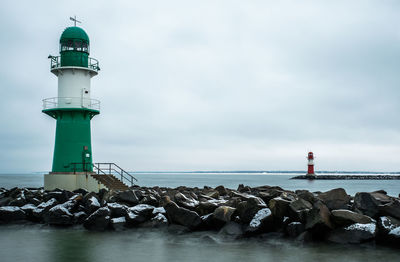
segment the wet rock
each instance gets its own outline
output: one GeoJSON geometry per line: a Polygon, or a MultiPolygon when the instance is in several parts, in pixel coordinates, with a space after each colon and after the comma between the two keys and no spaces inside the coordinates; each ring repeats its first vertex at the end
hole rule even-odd
{"type": "Polygon", "coordinates": [[[19,207],[15,206],[2,206],[4,207],[0,207],[0,222],[3,223],[7,223],[14,222],[18,221],[23,220],[26,218],[25,212],[19,207]]]}
{"type": "Polygon", "coordinates": [[[309,212],[307,212],[306,219],[306,223],[305,228],[310,231],[315,239],[320,239],[324,238],[326,234],[329,230],[333,228],[332,224],[330,220],[330,212],[328,208],[322,203],[321,202],[317,202],[309,212]]]}
{"type": "Polygon", "coordinates": [[[175,194],[174,198],[177,204],[181,207],[191,210],[195,210],[195,208],[199,205],[199,201],[196,200],[190,197],[187,197],[183,194],[179,192],[175,194]]]}
{"type": "Polygon", "coordinates": [[[285,231],[288,236],[294,238],[298,237],[301,234],[305,231],[305,225],[299,222],[291,222],[286,226],[286,230],[285,231]]]}
{"type": "Polygon", "coordinates": [[[231,221],[231,218],[234,213],[236,209],[228,206],[221,206],[217,208],[216,208],[213,213],[213,218],[221,222],[227,222],[231,221]]]}
{"type": "Polygon", "coordinates": [[[355,223],[366,224],[372,223],[376,221],[367,216],[348,210],[340,209],[342,210],[335,210],[331,211],[331,219],[336,225],[341,226],[347,226],[355,223]]]}
{"type": "Polygon", "coordinates": [[[248,234],[258,233],[263,232],[272,231],[273,227],[273,219],[271,210],[268,208],[262,208],[255,214],[253,218],[250,222],[245,231],[248,234]]]}
{"type": "Polygon", "coordinates": [[[252,196],[247,199],[247,201],[240,202],[237,207],[237,211],[238,215],[243,223],[247,224],[248,223],[252,220],[254,216],[260,209],[264,208],[268,207],[267,206],[264,201],[260,198],[252,196]]]}
{"type": "Polygon", "coordinates": [[[369,241],[374,239],[376,234],[376,223],[362,224],[357,223],[351,225],[344,228],[334,229],[336,230],[331,231],[327,239],[332,242],[344,244],[356,244],[369,241]]]}
{"type": "Polygon", "coordinates": [[[379,206],[379,210],[381,214],[388,216],[391,216],[397,219],[400,219],[400,204],[399,200],[394,200],[384,205],[379,206]]]}
{"type": "Polygon", "coordinates": [[[373,218],[376,218],[379,212],[379,204],[380,204],[371,193],[363,192],[356,193],[356,194],[354,198],[354,203],[353,207],[356,212],[360,212],[364,214],[373,218]]]}
{"type": "Polygon", "coordinates": [[[312,207],[313,207],[311,203],[301,198],[289,203],[289,215],[292,221],[305,222],[306,215],[308,211],[312,209],[312,207]]]}
{"type": "Polygon", "coordinates": [[[213,202],[207,201],[201,201],[198,206],[197,206],[195,211],[201,216],[208,214],[215,212],[214,211],[218,206],[219,205],[213,202]]]}
{"type": "Polygon", "coordinates": [[[228,194],[228,192],[226,188],[224,186],[220,185],[219,187],[218,185],[215,189],[219,194],[220,196],[224,196],[228,194]]]}
{"type": "Polygon", "coordinates": [[[106,230],[109,226],[110,222],[110,215],[111,213],[108,207],[103,207],[98,209],[85,220],[83,224],[85,228],[89,230],[102,231],[106,230]]]}
{"type": "Polygon", "coordinates": [[[131,190],[128,190],[117,193],[116,196],[117,202],[120,202],[125,203],[129,205],[135,205],[139,204],[139,199],[136,195],[137,192],[141,192],[139,191],[137,191],[135,192],[131,190]]]}
{"type": "Polygon", "coordinates": [[[224,236],[236,239],[240,237],[244,234],[243,227],[238,223],[230,221],[231,222],[226,223],[220,230],[218,234],[224,236]]]}
{"type": "Polygon", "coordinates": [[[336,188],[318,195],[318,198],[321,199],[330,210],[337,209],[348,209],[348,206],[350,202],[350,197],[343,188],[336,188]]]}
{"type": "Polygon", "coordinates": [[[276,197],[276,198],[271,199],[268,204],[268,205],[272,212],[273,216],[279,220],[282,220],[284,216],[289,216],[289,206],[291,202],[292,201],[286,200],[280,197],[276,197]]]}
{"type": "Polygon", "coordinates": [[[168,220],[172,223],[178,224],[189,228],[194,229],[200,225],[202,221],[199,215],[195,212],[182,207],[180,207],[175,203],[171,201],[164,206],[164,208],[166,211],[167,216],[168,220]]]}

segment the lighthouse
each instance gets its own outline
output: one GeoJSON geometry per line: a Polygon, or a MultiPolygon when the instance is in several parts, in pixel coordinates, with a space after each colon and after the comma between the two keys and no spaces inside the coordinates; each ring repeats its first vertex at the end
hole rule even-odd
{"type": "MultiPolygon", "coordinates": [[[[98,61],[96,59],[89,57],[90,47],[90,42],[87,33],[81,28],[76,26],[77,19],[71,18],[75,23],[75,25],[67,28],[62,32],[59,42],[59,56],[55,56],[49,55],[50,63],[50,71],[57,77],[58,83],[57,96],[43,100],[43,108],[42,112],[56,120],[55,142],[52,165],[52,171],[44,177],[44,186],[45,190],[52,190],[56,188],[72,190],[79,188],[91,189],[91,184],[97,185],[96,181],[92,181],[87,174],[93,172],[91,135],[91,122],[92,118],[100,113],[100,101],[91,98],[91,78],[97,75],[100,69],[98,61]]],[[[93,190],[98,191],[99,187],[93,190]]]]}
{"type": "Polygon", "coordinates": [[[314,167],[314,157],[313,152],[309,152],[307,157],[308,161],[308,166],[307,177],[313,178],[314,176],[315,178],[314,167]]]}

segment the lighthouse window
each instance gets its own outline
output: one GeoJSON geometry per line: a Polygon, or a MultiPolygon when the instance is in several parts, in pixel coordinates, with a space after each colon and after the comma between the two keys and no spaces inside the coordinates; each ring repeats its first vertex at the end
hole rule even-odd
{"type": "Polygon", "coordinates": [[[82,42],[79,40],[75,40],[74,43],[74,49],[78,51],[82,51],[82,42]]]}

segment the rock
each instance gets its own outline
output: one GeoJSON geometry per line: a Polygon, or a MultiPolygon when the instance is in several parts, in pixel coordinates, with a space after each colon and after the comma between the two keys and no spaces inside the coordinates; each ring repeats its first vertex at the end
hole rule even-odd
{"type": "Polygon", "coordinates": [[[307,190],[296,190],[295,192],[298,197],[299,198],[303,199],[307,201],[312,204],[316,203],[319,200],[314,196],[315,195],[307,190]]]}
{"type": "Polygon", "coordinates": [[[305,228],[310,231],[315,239],[320,239],[324,238],[326,234],[329,230],[333,228],[332,224],[330,220],[330,212],[328,208],[322,203],[320,202],[316,202],[313,207],[306,215],[306,223],[305,228]]]}
{"type": "Polygon", "coordinates": [[[387,204],[391,202],[392,202],[393,198],[387,195],[388,194],[384,191],[380,190],[381,191],[376,191],[371,193],[371,194],[379,203],[385,205],[383,204],[387,204]]]}
{"type": "MultiPolygon", "coordinates": [[[[96,211],[101,206],[99,201],[96,195],[92,194],[94,195],[89,196],[86,200],[87,201],[84,201],[87,212],[90,214],[96,211]]],[[[90,192],[88,195],[91,194],[90,192]]]]}
{"type": "Polygon", "coordinates": [[[152,212],[153,215],[161,214],[165,215],[166,213],[165,209],[163,208],[165,207],[156,207],[158,208],[154,208],[152,212]]]}
{"type": "Polygon", "coordinates": [[[139,226],[143,227],[147,227],[156,228],[166,226],[168,225],[168,220],[165,216],[164,214],[158,213],[157,215],[152,218],[151,219],[151,220],[144,223],[139,226]]]}
{"type": "Polygon", "coordinates": [[[224,196],[228,194],[228,192],[224,186],[220,185],[221,186],[218,186],[215,188],[216,192],[217,190],[220,196],[224,196]]]}
{"type": "Polygon", "coordinates": [[[35,205],[31,204],[27,204],[23,206],[22,205],[21,210],[23,210],[25,213],[27,221],[28,220],[34,222],[38,222],[38,220],[33,214],[34,210],[38,209],[37,208],[35,205]]]}
{"type": "Polygon", "coordinates": [[[152,213],[154,209],[154,207],[149,205],[144,204],[140,204],[133,207],[129,208],[127,213],[125,217],[126,218],[126,222],[128,226],[135,226],[139,224],[147,221],[152,217],[152,213]]]}
{"type": "Polygon", "coordinates": [[[110,222],[110,215],[111,213],[108,207],[103,207],[98,209],[85,220],[83,224],[85,228],[89,230],[102,231],[106,230],[109,226],[110,222]]]}
{"type": "Polygon", "coordinates": [[[279,220],[282,220],[284,216],[289,216],[289,206],[291,202],[280,197],[276,197],[276,198],[271,199],[268,204],[269,208],[270,208],[273,215],[275,217],[279,220]]]}
{"type": "Polygon", "coordinates": [[[26,204],[27,204],[27,202],[25,198],[26,197],[17,197],[17,198],[10,201],[8,205],[11,206],[16,206],[21,207],[26,204]]]}
{"type": "Polygon", "coordinates": [[[343,188],[336,188],[318,195],[318,198],[321,199],[330,210],[337,209],[347,209],[350,202],[350,197],[343,188]]]}
{"type": "Polygon", "coordinates": [[[55,198],[59,203],[63,203],[69,200],[69,198],[73,196],[73,194],[72,192],[65,190],[61,190],[63,191],[51,191],[44,195],[44,201],[47,201],[53,198],[55,198]]]}
{"type": "Polygon", "coordinates": [[[187,209],[193,210],[199,205],[199,201],[196,200],[192,198],[187,197],[183,194],[179,192],[175,194],[174,198],[176,202],[178,205],[187,209]]]}
{"type": "Polygon", "coordinates": [[[8,206],[12,199],[11,197],[4,197],[0,199],[0,207],[4,206],[8,206]]]}
{"type": "Polygon", "coordinates": [[[292,221],[305,222],[306,214],[313,207],[311,203],[301,198],[294,201],[289,204],[289,215],[292,221]]]}
{"type": "Polygon", "coordinates": [[[0,207],[0,222],[5,223],[15,222],[17,221],[24,220],[26,217],[25,213],[20,207],[14,206],[2,206],[4,207],[0,207]]]}
{"type": "Polygon", "coordinates": [[[140,200],[140,204],[145,204],[153,206],[159,206],[159,200],[158,202],[157,198],[150,194],[151,195],[148,195],[144,197],[140,200]]]}
{"type": "Polygon", "coordinates": [[[225,206],[221,206],[217,208],[216,208],[213,213],[213,218],[221,222],[227,222],[231,221],[231,217],[235,211],[236,209],[231,207],[225,206]]]}
{"type": "Polygon", "coordinates": [[[298,237],[301,234],[305,231],[305,225],[299,222],[291,222],[286,226],[286,230],[285,231],[288,236],[294,238],[298,237]]]}
{"type": "Polygon", "coordinates": [[[379,210],[381,214],[388,216],[391,216],[397,219],[400,219],[400,204],[399,200],[393,200],[393,201],[384,205],[379,206],[379,210]]]}
{"type": "Polygon", "coordinates": [[[248,226],[245,230],[247,234],[257,233],[271,231],[273,228],[273,219],[271,210],[268,208],[263,208],[258,211],[250,222],[248,226]]]}
{"type": "Polygon", "coordinates": [[[356,223],[351,225],[344,228],[334,229],[336,230],[331,231],[327,239],[332,242],[344,244],[356,244],[372,240],[375,238],[376,232],[376,227],[375,223],[363,224],[356,223]]]}
{"type": "Polygon", "coordinates": [[[348,210],[341,209],[339,210],[333,210],[331,213],[331,219],[336,225],[343,226],[347,226],[355,223],[366,224],[373,223],[376,221],[371,218],[367,216],[348,210]]]}
{"type": "Polygon", "coordinates": [[[167,216],[168,220],[172,223],[174,223],[193,229],[197,228],[201,223],[202,221],[199,215],[195,212],[182,207],[180,207],[175,203],[172,201],[163,206],[166,211],[167,216]]]}
{"type": "Polygon", "coordinates": [[[137,197],[135,192],[131,190],[127,190],[125,191],[124,191],[117,193],[115,197],[116,197],[117,201],[120,202],[125,203],[129,205],[135,205],[139,204],[139,198],[137,197]]]}
{"type": "Polygon", "coordinates": [[[266,208],[267,206],[264,201],[260,198],[252,196],[247,199],[247,201],[240,202],[237,207],[238,216],[239,216],[242,222],[246,224],[250,222],[258,211],[263,208],[266,208]]]}
{"type": "Polygon", "coordinates": [[[207,196],[212,198],[214,199],[218,199],[220,195],[218,191],[211,191],[205,194],[207,195],[207,196]]]}
{"type": "Polygon", "coordinates": [[[45,222],[51,225],[72,225],[73,223],[73,216],[68,209],[70,206],[68,202],[66,202],[67,205],[63,204],[59,204],[53,207],[45,214],[44,218],[45,222]]]}
{"type": "Polygon", "coordinates": [[[128,207],[125,205],[124,205],[117,203],[107,203],[107,207],[109,208],[111,213],[111,217],[115,218],[120,217],[124,217],[126,216],[128,211],[128,207]]]}
{"type": "Polygon", "coordinates": [[[400,243],[400,220],[397,219],[389,216],[383,216],[378,219],[377,226],[378,227],[377,240],[380,242],[395,245],[393,246],[398,246],[400,243]]]}
{"type": "Polygon", "coordinates": [[[244,234],[243,227],[238,223],[230,221],[223,226],[218,233],[220,235],[236,239],[240,237],[244,234]]]}
{"type": "Polygon", "coordinates": [[[78,189],[73,191],[73,193],[80,194],[83,196],[84,196],[88,193],[90,193],[86,190],[81,188],[78,189]]]}
{"type": "Polygon", "coordinates": [[[51,199],[38,205],[36,209],[33,210],[33,215],[35,218],[35,219],[39,221],[43,219],[43,217],[50,209],[60,203],[54,198],[51,199]]]}
{"type": "Polygon", "coordinates": [[[214,211],[218,206],[219,205],[215,203],[210,201],[201,201],[198,206],[197,206],[195,211],[201,216],[208,214],[215,212],[214,211]]]}
{"type": "Polygon", "coordinates": [[[85,219],[87,218],[87,214],[83,211],[79,211],[81,212],[74,213],[73,216],[74,216],[73,219],[73,223],[76,224],[80,224],[84,223],[85,219]]]}
{"type": "Polygon", "coordinates": [[[122,217],[113,218],[110,220],[110,224],[111,228],[117,231],[121,231],[124,230],[126,223],[126,219],[123,215],[122,217]]]}
{"type": "Polygon", "coordinates": [[[380,203],[375,199],[371,193],[363,192],[356,193],[356,194],[354,198],[354,204],[353,206],[354,210],[362,213],[373,218],[376,218],[379,212],[379,205],[380,203]]]}

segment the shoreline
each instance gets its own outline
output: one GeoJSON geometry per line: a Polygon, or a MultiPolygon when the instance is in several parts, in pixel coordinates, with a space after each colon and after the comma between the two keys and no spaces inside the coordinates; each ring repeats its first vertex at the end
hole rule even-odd
{"type": "Polygon", "coordinates": [[[357,244],[367,242],[397,246],[400,242],[400,198],[386,195],[383,190],[372,192],[360,192],[350,197],[343,188],[339,188],[324,192],[310,192],[306,190],[289,191],[278,187],[265,186],[253,187],[239,185],[236,191],[222,186],[215,187],[193,188],[183,186],[175,188],[159,187],[141,187],[137,186],[125,191],[113,191],[102,190],[98,193],[90,192],[80,189],[73,192],[63,190],[45,191],[41,188],[18,188],[8,189],[0,188],[0,224],[27,223],[45,224],[60,227],[69,227],[81,224],[85,229],[93,231],[119,231],[131,228],[173,228],[181,232],[204,231],[213,231],[237,239],[255,237],[270,233],[277,233],[283,237],[303,242],[323,242],[347,244],[357,244]]]}

